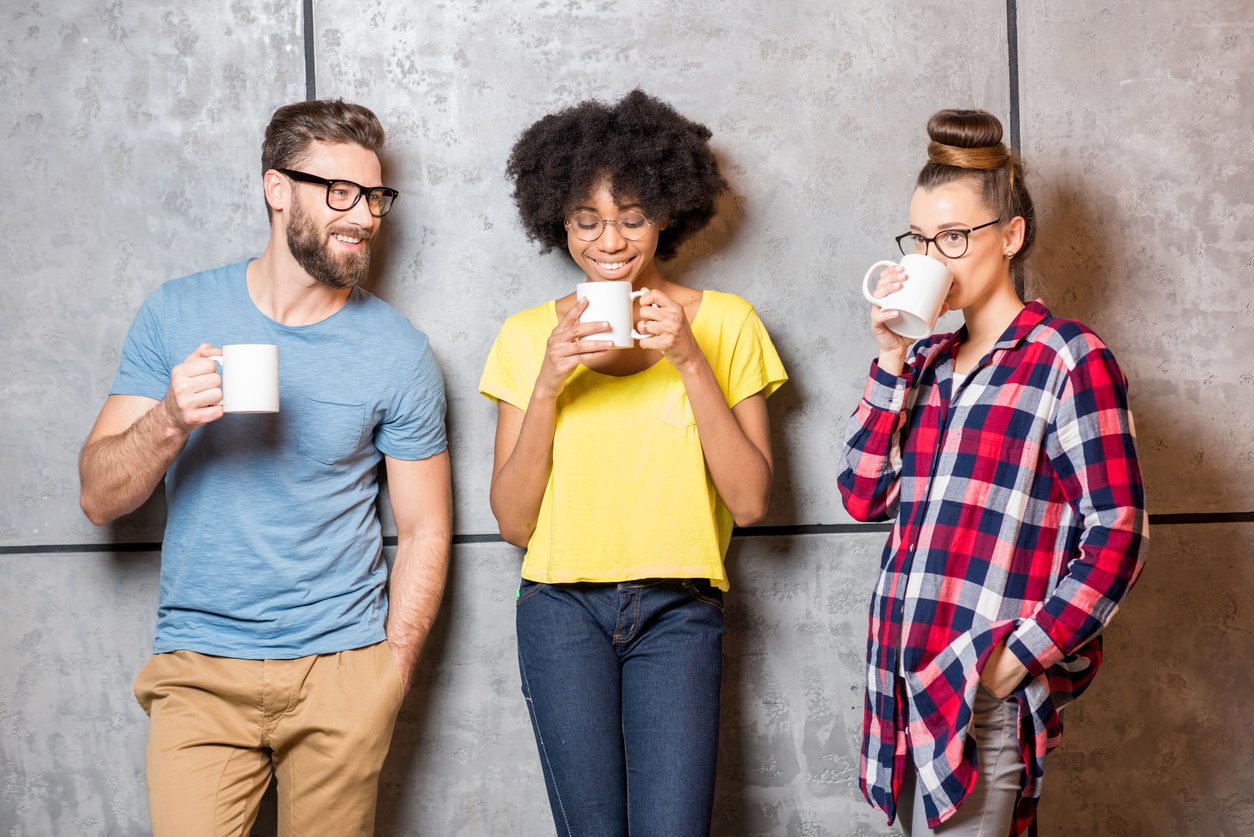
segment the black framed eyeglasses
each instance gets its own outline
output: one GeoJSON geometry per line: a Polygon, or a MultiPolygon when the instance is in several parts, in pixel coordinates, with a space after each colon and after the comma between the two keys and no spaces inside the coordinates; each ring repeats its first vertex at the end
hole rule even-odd
{"type": "Polygon", "coordinates": [[[397,190],[387,187],[365,187],[352,181],[327,179],[296,170],[280,168],[277,171],[296,181],[326,186],[326,206],[337,211],[347,211],[352,209],[365,194],[369,211],[375,217],[382,217],[388,213],[394,201],[399,195],[397,190]]]}
{"type": "Polygon", "coordinates": [[[1001,218],[970,228],[953,228],[941,230],[934,237],[927,237],[915,232],[908,232],[895,238],[901,254],[917,253],[926,255],[930,244],[934,244],[941,254],[949,258],[959,258],[966,254],[969,244],[969,235],[974,232],[999,223],[1001,218]]]}
{"type": "Polygon", "coordinates": [[[634,241],[644,238],[654,223],[638,210],[628,210],[620,214],[619,218],[615,220],[601,218],[594,211],[582,210],[571,215],[564,224],[581,241],[596,241],[602,234],[606,224],[614,224],[623,238],[634,241]]]}

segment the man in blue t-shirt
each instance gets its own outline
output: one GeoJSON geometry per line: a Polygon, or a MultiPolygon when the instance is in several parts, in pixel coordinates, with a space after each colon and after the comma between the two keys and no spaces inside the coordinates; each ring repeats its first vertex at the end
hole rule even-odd
{"type": "MultiPolygon", "coordinates": [[[[105,524],[140,507],[164,478],[168,506],[154,652],[135,682],[136,698],[151,718],[147,762],[150,806],[155,837],[248,833],[271,775],[278,776],[281,830],[300,835],[372,835],[379,774],[399,708],[441,600],[451,533],[451,494],[442,381],[427,339],[400,314],[359,286],[368,276],[372,243],[397,193],[383,185],[379,157],[385,134],[373,112],[341,101],[306,101],[278,108],[266,130],[262,153],[263,187],[272,229],[261,257],[167,282],[147,298],[128,333],[115,382],[80,455],[81,505],[94,524],[105,524]],[[273,344],[279,357],[278,412],[223,414],[223,380],[214,357],[230,344],[273,344]],[[389,578],[376,506],[379,462],[385,467],[398,544],[389,578]]],[[[224,371],[230,389],[234,359],[224,371]]]]}

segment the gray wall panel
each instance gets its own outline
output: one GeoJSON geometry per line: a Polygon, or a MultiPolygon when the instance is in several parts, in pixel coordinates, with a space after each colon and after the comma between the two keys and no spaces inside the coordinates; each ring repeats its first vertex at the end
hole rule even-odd
{"type": "Polygon", "coordinates": [[[109,4],[67,0],[55,3],[10,4],[2,13],[0,161],[15,199],[0,202],[0,224],[9,232],[0,244],[5,280],[0,286],[0,350],[6,358],[5,411],[0,430],[0,497],[0,543],[84,542],[110,537],[154,539],[162,527],[159,509],[122,523],[115,532],[93,530],[78,510],[76,456],[113,378],[124,334],[142,299],[164,280],[242,258],[265,244],[265,218],[259,183],[261,133],[274,107],[303,96],[304,64],[299,3],[180,6],[121,1],[109,4]]]}
{"type": "MultiPolygon", "coordinates": [[[[923,149],[923,122],[935,107],[953,104],[1010,113],[1005,3],[987,0],[947,7],[864,0],[842,5],[718,3],[353,4],[315,0],[318,91],[374,106],[389,129],[388,181],[402,190],[374,288],[430,334],[449,383],[459,533],[493,532],[487,501],[494,414],[475,386],[489,342],[508,313],[566,292],[579,276],[564,254],[539,255],[516,224],[502,167],[516,133],[542,114],[590,95],[613,99],[638,83],[709,126],[732,191],[713,227],[669,268],[675,278],[740,293],[758,305],[795,379],[771,401],[778,466],[772,524],[843,522],[834,483],[842,423],[855,404],[872,347],[856,282],[869,262],[891,255],[923,149]]],[[[0,547],[160,539],[161,502],[106,529],[93,529],[77,510],[76,453],[111,383],[123,335],[141,300],[163,280],[259,252],[266,232],[257,174],[260,134],[273,107],[305,95],[301,3],[173,5],[20,2],[0,11],[0,160],[22,199],[1,204],[0,348],[7,360],[0,417],[0,547]]],[[[1251,302],[1250,40],[1254,10],[1244,1],[1066,3],[1017,4],[1024,151],[1035,170],[1043,237],[1027,283],[1060,313],[1086,320],[1109,340],[1130,375],[1153,512],[1250,510],[1251,302]]],[[[1043,834],[1232,835],[1254,831],[1254,752],[1239,734],[1250,683],[1253,531],[1248,524],[1155,528],[1148,573],[1109,632],[1107,668],[1085,700],[1067,711],[1068,733],[1046,776],[1043,834]]],[[[866,608],[882,533],[739,539],[732,543],[717,835],[893,834],[857,794],[866,608]]],[[[0,714],[0,834],[145,834],[144,720],[129,687],[151,644],[158,566],[155,554],[0,554],[0,714]]],[[[511,613],[519,553],[498,543],[456,547],[447,603],[400,721],[381,790],[381,834],[545,834],[547,807],[517,678],[511,613]]],[[[274,834],[270,807],[257,833],[274,834]]]]}
{"type": "MultiPolygon", "coordinates": [[[[716,834],[789,835],[888,834],[858,794],[856,781],[861,724],[865,611],[883,534],[736,540],[729,558],[734,587],[727,597],[726,659],[716,834]]],[[[131,693],[131,682],[148,655],[155,612],[158,559],[151,554],[0,555],[0,574],[24,595],[6,597],[0,615],[5,624],[29,626],[0,638],[0,658],[15,663],[15,677],[0,681],[4,747],[0,760],[10,806],[0,806],[0,831],[35,834],[135,834],[144,832],[147,812],[143,770],[146,721],[131,693]],[[54,630],[44,630],[51,602],[65,603],[70,610],[54,630]]],[[[398,725],[380,791],[380,834],[542,834],[551,825],[535,745],[522,698],[514,649],[513,610],[521,553],[501,544],[456,547],[446,601],[398,725]]],[[[274,833],[264,815],[257,833],[274,833]]]]}
{"type": "Polygon", "coordinates": [[[388,221],[391,250],[375,288],[430,333],[448,383],[456,470],[458,532],[495,531],[487,499],[495,410],[477,391],[479,373],[497,328],[508,314],[570,291],[582,275],[564,252],[541,256],[520,231],[502,170],[517,134],[542,115],[587,97],[614,100],[638,84],[708,126],[732,190],[712,228],[681,255],[667,272],[695,285],[737,292],[756,304],[795,379],[771,401],[780,469],[769,523],[847,521],[835,492],[832,465],[839,450],[841,426],[858,398],[872,350],[864,302],[854,287],[869,263],[897,252],[891,237],[905,228],[909,192],[922,157],[922,125],[939,101],[1008,112],[1004,3],[985,0],[942,11],[905,3],[784,4],[763,15],[761,5],[747,2],[683,4],[403,4],[330,0],[316,6],[319,94],[361,99],[377,110],[391,132],[388,177],[405,195],[388,221]],[[919,31],[957,27],[962,39],[902,42],[903,15],[919,31]]]}
{"type": "Polygon", "coordinates": [[[130,688],[135,675],[150,653],[157,598],[157,555],[57,554],[0,555],[4,592],[0,597],[0,657],[7,675],[0,679],[0,773],[4,778],[0,799],[0,832],[13,835],[138,835],[150,832],[145,779],[146,722],[130,688]]]}
{"type": "MultiPolygon", "coordinates": [[[[1246,790],[1254,780],[1254,744],[1232,731],[1244,727],[1243,703],[1231,697],[1251,693],[1254,641],[1245,626],[1254,612],[1254,592],[1246,564],[1254,546],[1254,526],[1161,526],[1154,532],[1154,562],[1107,634],[1105,667],[1087,696],[1067,710],[1064,743],[1047,762],[1042,834],[1231,835],[1245,834],[1252,820],[1246,790]]],[[[726,666],[715,835],[891,835],[857,791],[867,605],[884,535],[870,534],[737,539],[729,556],[734,588],[727,596],[726,666]]],[[[0,831],[19,834],[132,835],[145,832],[146,804],[143,776],[145,721],[129,690],[149,650],[155,608],[158,559],[152,554],[0,555],[0,574],[7,582],[0,620],[19,629],[0,633],[0,654],[14,674],[0,681],[1,770],[6,777],[0,831]]],[[[520,556],[512,547],[488,544],[456,547],[447,600],[400,720],[381,786],[380,834],[543,834],[549,822],[535,748],[521,695],[513,646],[512,609],[520,556]]],[[[272,821],[262,818],[257,833],[273,834],[272,821]]]]}
{"type": "Polygon", "coordinates": [[[1244,0],[1214,0],[1187,4],[1156,0],[1149,2],[1019,4],[1023,142],[1028,161],[1036,165],[1042,239],[1032,285],[1061,314],[1086,320],[1111,344],[1133,382],[1133,402],[1153,511],[1246,511],[1254,509],[1254,439],[1246,413],[1254,402],[1254,329],[1250,329],[1254,300],[1254,158],[1251,154],[1254,6],[1244,0]]]}
{"type": "Polygon", "coordinates": [[[1088,693],[1065,713],[1064,742],[1047,764],[1042,815],[1043,835],[1118,835],[1236,837],[1254,833],[1254,743],[1246,733],[1249,696],[1254,688],[1254,634],[1248,628],[1254,616],[1254,576],[1249,565],[1254,549],[1254,525],[1158,526],[1152,532],[1151,564],[1107,633],[1105,665],[1088,693]]]}

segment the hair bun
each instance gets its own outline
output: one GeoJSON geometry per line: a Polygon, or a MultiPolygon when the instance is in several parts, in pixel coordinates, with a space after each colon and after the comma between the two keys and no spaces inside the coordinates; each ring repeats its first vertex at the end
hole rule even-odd
{"type": "Polygon", "coordinates": [[[1004,224],[1017,217],[1024,220],[1024,238],[1014,258],[1021,261],[1032,248],[1036,229],[1035,212],[1025,181],[1025,171],[1019,155],[1002,143],[1002,123],[987,111],[947,109],[935,113],[928,122],[927,129],[931,141],[928,147],[928,162],[920,170],[916,183],[917,189],[932,190],[951,183],[962,182],[978,191],[982,205],[1004,224]]]}
{"type": "Polygon", "coordinates": [[[927,131],[931,141],[928,147],[928,162],[948,166],[986,171],[1011,165],[1013,157],[1002,142],[1003,128],[999,120],[987,111],[947,109],[936,113],[928,120],[927,131]]]}

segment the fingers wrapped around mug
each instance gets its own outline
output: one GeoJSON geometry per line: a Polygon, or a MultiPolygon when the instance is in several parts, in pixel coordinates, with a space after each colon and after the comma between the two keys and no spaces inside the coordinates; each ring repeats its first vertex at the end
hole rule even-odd
{"type": "Polygon", "coordinates": [[[878,278],[876,288],[871,294],[878,299],[902,289],[907,278],[906,271],[899,265],[894,265],[881,272],[878,278]]]}
{"type": "MultiPolygon", "coordinates": [[[[872,332],[880,352],[893,352],[903,354],[911,341],[893,332],[887,324],[900,316],[900,311],[890,307],[872,306],[870,316],[872,332]]],[[[901,290],[906,279],[905,271],[899,267],[893,267],[881,272],[876,289],[871,293],[877,300],[901,290]]]]}
{"type": "Polygon", "coordinates": [[[213,358],[221,355],[221,350],[207,343],[201,343],[193,352],[171,370],[170,383],[164,400],[166,412],[174,424],[184,430],[189,430],[222,417],[222,379],[213,358]]]}
{"type": "Polygon", "coordinates": [[[597,334],[605,334],[610,328],[609,322],[599,321],[580,323],[579,318],[588,305],[587,300],[580,300],[559,319],[547,342],[545,358],[536,382],[537,391],[554,397],[562,390],[566,381],[579,364],[603,354],[613,346],[612,341],[597,338],[597,334]]]}
{"type": "Polygon", "coordinates": [[[599,353],[613,347],[612,341],[605,339],[598,339],[596,335],[607,335],[611,328],[611,323],[604,321],[579,322],[579,318],[588,305],[587,300],[580,300],[563,316],[551,334],[548,343],[548,354],[553,357],[569,357],[599,353]]]}
{"type": "Polygon", "coordinates": [[[912,341],[897,334],[890,329],[887,323],[899,317],[901,313],[895,309],[887,308],[873,307],[870,316],[873,336],[881,353],[891,351],[904,354],[906,350],[912,341]]]}
{"type": "Polygon", "coordinates": [[[639,318],[636,327],[637,331],[648,336],[640,341],[640,346],[662,350],[668,348],[677,332],[680,322],[684,320],[683,308],[659,290],[649,289],[640,297],[639,318]]]}
{"type": "Polygon", "coordinates": [[[650,289],[640,299],[639,319],[636,331],[646,336],[638,342],[641,347],[661,351],[676,365],[686,362],[698,351],[683,307],[660,290],[650,289]]]}

